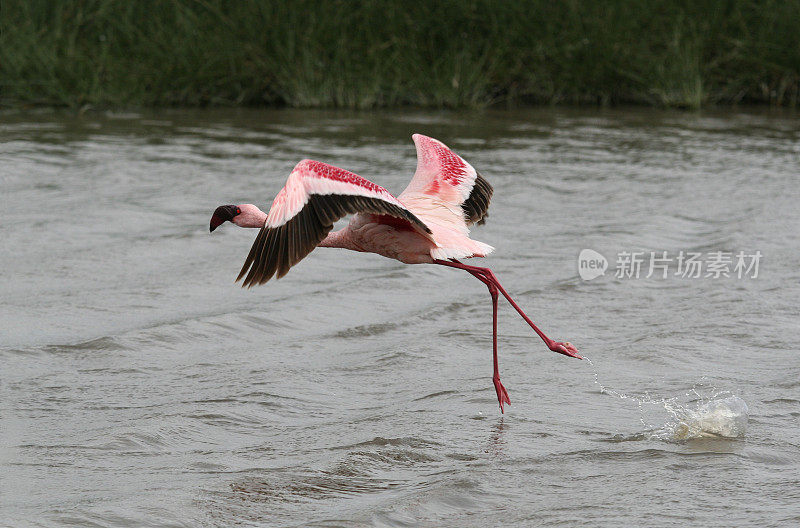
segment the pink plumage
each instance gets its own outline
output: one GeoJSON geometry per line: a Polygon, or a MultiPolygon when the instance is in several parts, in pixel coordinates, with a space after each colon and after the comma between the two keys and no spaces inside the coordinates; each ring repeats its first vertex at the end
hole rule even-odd
{"type": "Polygon", "coordinates": [[[332,247],[379,254],[409,264],[429,263],[463,269],[488,286],[493,302],[493,335],[494,383],[501,411],[504,403],[510,403],[507,392],[500,382],[497,359],[497,299],[500,292],[553,351],[572,357],[580,358],[575,347],[568,343],[555,342],[543,334],[512,299],[489,269],[463,264],[456,259],[487,256],[494,249],[489,245],[469,238],[469,225],[484,223],[493,191],[491,185],[466,161],[438,140],[419,134],[413,134],[418,160],[416,172],[406,189],[397,198],[380,186],[351,172],[318,161],[304,160],[297,164],[267,213],[250,204],[220,206],[215,210],[210,227],[211,231],[227,220],[241,226],[261,229],[236,280],[244,279],[243,286],[267,283],[274,275],[279,279],[316,247],[332,247]],[[339,231],[331,232],[335,222],[348,214],[354,215],[348,225],[339,231]]]}
{"type": "Polygon", "coordinates": [[[452,204],[460,204],[468,198],[476,179],[477,173],[473,167],[463,159],[438,140],[419,134],[412,135],[417,153],[417,169],[410,183],[400,196],[407,196],[419,193],[434,197],[452,204]]]}
{"type": "Polygon", "coordinates": [[[469,237],[468,225],[474,221],[481,221],[486,214],[493,190],[486,180],[480,178],[482,185],[476,186],[479,177],[476,170],[467,162],[438,140],[419,134],[413,134],[413,139],[416,147],[418,162],[415,174],[407,187],[398,198],[405,206],[423,220],[432,231],[435,245],[429,252],[433,259],[484,257],[494,250],[486,243],[473,240],[469,237]],[[477,220],[469,218],[462,204],[480,202],[477,220]]]}
{"type": "Polygon", "coordinates": [[[306,159],[298,163],[290,174],[286,184],[276,197],[267,216],[267,226],[275,228],[284,224],[298,213],[307,203],[310,195],[353,195],[380,199],[396,205],[402,207],[401,203],[384,188],[349,171],[321,162],[306,159]]]}

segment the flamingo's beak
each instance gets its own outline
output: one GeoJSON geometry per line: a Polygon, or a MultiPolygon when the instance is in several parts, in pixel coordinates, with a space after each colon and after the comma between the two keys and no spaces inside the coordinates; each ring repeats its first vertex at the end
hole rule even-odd
{"type": "Polygon", "coordinates": [[[233,219],[238,214],[236,205],[224,205],[217,208],[213,214],[210,223],[210,232],[212,232],[220,225],[225,222],[233,219]]]}

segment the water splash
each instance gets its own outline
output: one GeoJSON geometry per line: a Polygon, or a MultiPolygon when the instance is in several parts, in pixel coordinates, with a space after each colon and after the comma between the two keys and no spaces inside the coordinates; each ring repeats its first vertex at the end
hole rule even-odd
{"type": "Polygon", "coordinates": [[[702,380],[681,396],[669,397],[654,397],[646,391],[643,396],[630,395],[618,390],[610,388],[600,382],[598,372],[591,360],[587,356],[582,356],[594,370],[594,381],[602,394],[607,394],[621,399],[635,402],[639,409],[640,421],[645,428],[647,438],[671,441],[678,441],[704,437],[739,438],[745,435],[748,422],[748,407],[742,399],[728,391],[721,391],[713,387],[705,387],[702,380]],[[651,424],[645,419],[647,406],[667,412],[667,420],[660,425],[651,424]]]}
{"type": "Polygon", "coordinates": [[[732,438],[743,437],[746,432],[748,420],[748,407],[742,399],[734,395],[714,400],[704,403],[694,410],[686,409],[683,418],[673,429],[673,434],[676,439],[685,439],[709,436],[732,438]]]}

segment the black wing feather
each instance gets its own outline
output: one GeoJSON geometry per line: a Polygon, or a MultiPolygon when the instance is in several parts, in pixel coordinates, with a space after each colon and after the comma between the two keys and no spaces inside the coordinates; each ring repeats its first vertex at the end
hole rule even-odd
{"type": "Polygon", "coordinates": [[[466,220],[468,224],[476,223],[480,225],[484,224],[488,215],[489,204],[493,193],[493,188],[488,182],[480,173],[476,171],[476,179],[469,196],[461,205],[466,220]]]}

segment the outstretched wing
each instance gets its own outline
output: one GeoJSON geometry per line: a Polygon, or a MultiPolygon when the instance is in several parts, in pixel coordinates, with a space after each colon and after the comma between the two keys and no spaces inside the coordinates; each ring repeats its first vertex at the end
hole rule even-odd
{"type": "Polygon", "coordinates": [[[353,173],[322,162],[303,160],[292,171],[285,186],[277,195],[267,216],[266,223],[259,233],[236,281],[247,275],[242,285],[248,287],[266,282],[277,274],[277,278],[284,276],[290,268],[311,252],[328,234],[336,221],[348,214],[363,213],[391,216],[408,223],[409,227],[428,237],[430,232],[429,228],[385,189],[353,173]]]}
{"type": "Polygon", "coordinates": [[[456,214],[460,206],[464,222],[468,225],[473,223],[484,224],[493,191],[492,186],[467,162],[438,140],[419,134],[412,135],[416,148],[418,161],[415,174],[408,186],[398,197],[402,202],[406,199],[414,200],[424,195],[441,203],[456,214]]]}

